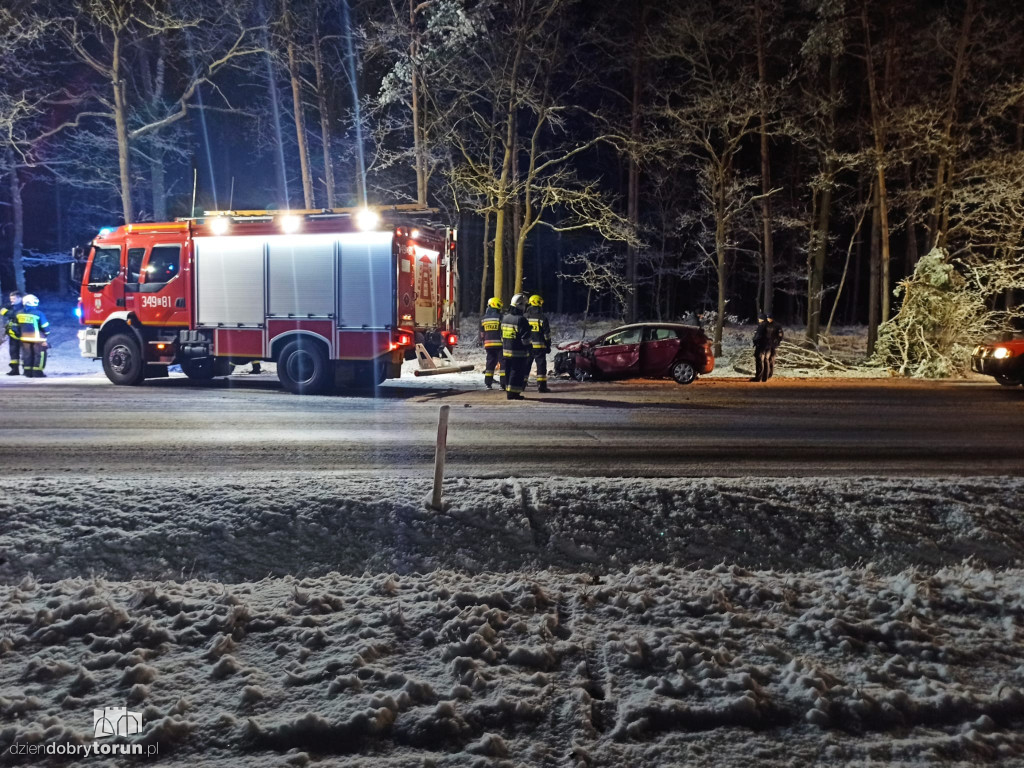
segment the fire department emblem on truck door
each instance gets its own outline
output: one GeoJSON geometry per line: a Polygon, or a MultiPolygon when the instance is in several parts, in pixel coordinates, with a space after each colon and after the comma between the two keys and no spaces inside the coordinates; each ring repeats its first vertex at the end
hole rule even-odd
{"type": "Polygon", "coordinates": [[[102,310],[102,299],[100,295],[96,295],[94,302],[95,309],[98,311],[102,310]]]}

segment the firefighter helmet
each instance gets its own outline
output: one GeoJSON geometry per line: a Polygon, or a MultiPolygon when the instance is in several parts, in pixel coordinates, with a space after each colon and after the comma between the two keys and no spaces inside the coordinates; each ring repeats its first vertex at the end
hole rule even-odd
{"type": "Polygon", "coordinates": [[[488,307],[499,310],[503,308],[503,303],[501,299],[497,297],[491,297],[487,303],[488,307]]]}
{"type": "Polygon", "coordinates": [[[541,307],[543,304],[543,299],[539,294],[535,294],[530,296],[528,302],[530,306],[537,307],[541,307]]]}
{"type": "Polygon", "coordinates": [[[34,308],[39,306],[39,298],[32,294],[26,294],[22,299],[22,303],[24,307],[29,308],[34,308]]]}
{"type": "Polygon", "coordinates": [[[521,293],[517,293],[511,298],[510,306],[521,310],[525,307],[526,303],[526,296],[521,293]]]}

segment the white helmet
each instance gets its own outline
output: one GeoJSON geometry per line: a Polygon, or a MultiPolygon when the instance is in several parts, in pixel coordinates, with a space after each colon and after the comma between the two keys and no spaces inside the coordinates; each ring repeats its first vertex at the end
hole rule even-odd
{"type": "Polygon", "coordinates": [[[521,293],[517,293],[511,298],[510,306],[522,310],[526,306],[527,300],[526,296],[521,293]]]}
{"type": "Polygon", "coordinates": [[[26,294],[22,299],[22,303],[24,307],[29,308],[34,308],[39,306],[39,301],[38,297],[32,294],[26,294]]]}

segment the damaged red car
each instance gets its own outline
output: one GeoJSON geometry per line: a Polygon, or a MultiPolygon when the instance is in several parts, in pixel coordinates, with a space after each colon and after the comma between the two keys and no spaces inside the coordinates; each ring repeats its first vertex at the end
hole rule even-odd
{"type": "Polygon", "coordinates": [[[671,323],[647,323],[627,325],[617,328],[591,341],[579,341],[560,345],[554,360],[556,374],[567,374],[580,381],[590,378],[602,379],[625,378],[657,378],[670,377],[680,384],[689,384],[713,370],[715,361],[710,341],[700,327],[671,323]]]}

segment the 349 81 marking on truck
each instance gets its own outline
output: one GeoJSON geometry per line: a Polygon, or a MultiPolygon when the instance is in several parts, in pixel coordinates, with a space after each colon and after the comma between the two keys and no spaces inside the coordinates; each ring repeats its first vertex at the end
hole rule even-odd
{"type": "Polygon", "coordinates": [[[418,225],[430,211],[409,205],[377,209],[329,209],[313,211],[226,211],[172,222],[132,224],[101,232],[75,266],[75,280],[81,284],[79,345],[83,356],[102,360],[106,376],[117,385],[138,385],[147,378],[166,376],[169,365],[178,364],[191,379],[206,379],[230,374],[234,365],[265,360],[276,362],[281,383],[290,391],[303,394],[324,392],[335,386],[371,386],[400,376],[402,362],[418,343],[434,354],[457,343],[457,258],[455,229],[418,225]]]}

